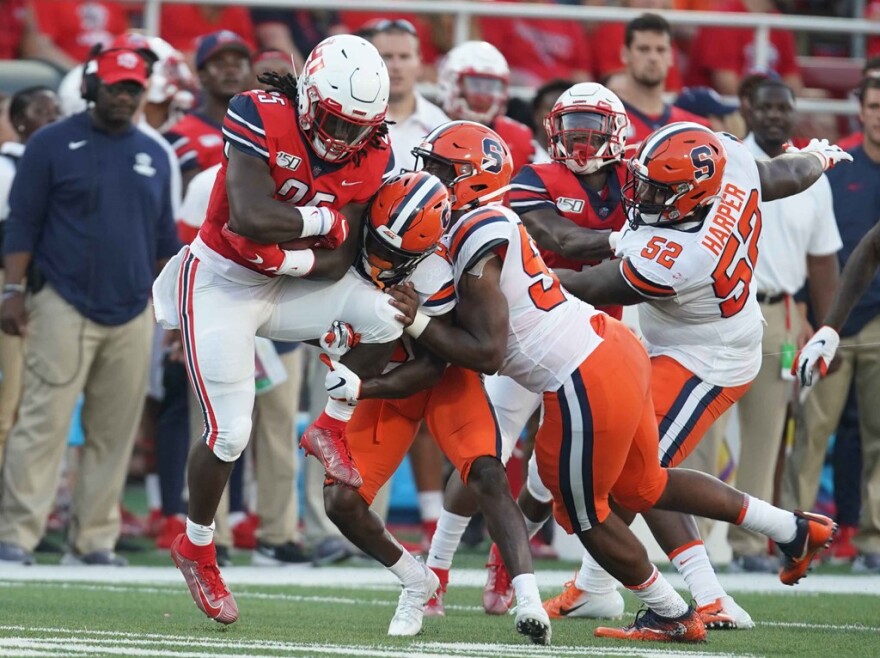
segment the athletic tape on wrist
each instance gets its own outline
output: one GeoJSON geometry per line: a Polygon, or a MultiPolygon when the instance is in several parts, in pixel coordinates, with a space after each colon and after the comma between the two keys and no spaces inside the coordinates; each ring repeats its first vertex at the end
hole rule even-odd
{"type": "Polygon", "coordinates": [[[315,255],[313,250],[309,249],[303,250],[284,250],[284,261],[277,273],[294,277],[302,277],[308,275],[313,269],[315,262],[315,255]]]}
{"type": "Polygon", "coordinates": [[[430,317],[420,311],[417,311],[413,323],[403,330],[414,339],[418,339],[427,327],[431,319],[430,317]]]}
{"type": "Polygon", "coordinates": [[[330,220],[329,214],[325,209],[309,206],[297,206],[296,208],[300,213],[302,220],[302,228],[301,237],[308,237],[324,235],[330,230],[332,223],[330,220]]]}

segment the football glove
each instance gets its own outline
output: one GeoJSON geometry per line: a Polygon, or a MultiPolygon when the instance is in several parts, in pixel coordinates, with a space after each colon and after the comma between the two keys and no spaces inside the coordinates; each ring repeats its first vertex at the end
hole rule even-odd
{"type": "Polygon", "coordinates": [[[819,159],[824,171],[826,171],[842,161],[853,161],[852,155],[842,150],[839,146],[832,144],[826,139],[813,138],[806,146],[800,149],[796,148],[789,144],[785,148],[786,152],[791,153],[802,153],[812,155],[819,159]]]}
{"type": "Polygon", "coordinates": [[[321,354],[320,358],[330,369],[325,378],[325,387],[329,397],[333,400],[353,405],[357,404],[360,393],[361,385],[360,377],[350,369],[340,362],[331,359],[325,354],[321,354]]]}
{"type": "Polygon", "coordinates": [[[814,369],[818,368],[820,376],[825,376],[839,346],[839,335],[835,330],[827,326],[822,326],[796,355],[792,368],[792,374],[796,375],[801,387],[812,386],[814,369]]]}
{"type": "Polygon", "coordinates": [[[306,276],[314,266],[314,253],[308,249],[295,251],[282,249],[276,244],[260,244],[234,232],[225,224],[221,231],[228,244],[244,259],[253,264],[255,268],[262,273],[269,275],[288,275],[296,277],[306,276]]]}
{"type": "Polygon", "coordinates": [[[319,340],[321,348],[328,354],[336,358],[340,357],[355,347],[359,342],[361,337],[360,334],[354,331],[350,324],[342,321],[334,321],[328,330],[319,340]]]}

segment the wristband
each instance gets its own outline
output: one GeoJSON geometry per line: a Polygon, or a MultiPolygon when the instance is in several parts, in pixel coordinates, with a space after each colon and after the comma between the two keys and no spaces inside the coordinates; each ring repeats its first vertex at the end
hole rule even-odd
{"type": "Polygon", "coordinates": [[[819,160],[821,167],[822,165],[823,172],[828,170],[830,161],[828,157],[824,154],[820,152],[816,151],[805,151],[810,155],[815,156],[819,160]]]}
{"type": "Polygon", "coordinates": [[[312,271],[315,263],[315,255],[313,250],[309,249],[303,250],[283,250],[284,258],[282,265],[278,269],[278,274],[300,278],[306,276],[312,271]]]}
{"type": "Polygon", "coordinates": [[[324,235],[330,231],[332,224],[331,217],[326,209],[310,206],[297,206],[296,208],[301,215],[302,225],[301,237],[308,237],[324,235]]]}
{"type": "Polygon", "coordinates": [[[427,327],[431,319],[430,317],[420,311],[417,311],[412,323],[403,330],[414,339],[418,339],[427,327]]]}
{"type": "Polygon", "coordinates": [[[3,287],[2,291],[4,295],[10,293],[22,294],[26,291],[26,287],[24,283],[6,283],[3,287]]]}

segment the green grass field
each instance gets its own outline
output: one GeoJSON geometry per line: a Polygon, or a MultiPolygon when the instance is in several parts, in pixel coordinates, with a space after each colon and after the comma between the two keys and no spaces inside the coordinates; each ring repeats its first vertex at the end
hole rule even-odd
{"type": "MultiPolygon", "coordinates": [[[[226,569],[227,576],[239,604],[241,620],[227,628],[205,619],[193,604],[179,574],[169,568],[98,569],[41,567],[28,569],[0,570],[0,656],[172,656],[176,657],[247,656],[358,656],[431,658],[445,656],[500,658],[511,656],[733,656],[823,656],[872,658],[880,655],[880,600],[877,596],[794,591],[779,586],[779,594],[735,592],[735,596],[759,624],[753,631],[712,631],[708,643],[695,646],[619,643],[594,639],[591,632],[598,623],[582,620],[564,620],[553,623],[553,646],[546,648],[529,645],[514,632],[512,617],[489,617],[481,611],[479,586],[453,586],[447,596],[447,618],[426,618],[423,633],[414,639],[387,638],[385,634],[398,594],[380,569],[226,569]],[[310,582],[310,586],[245,584],[249,582],[310,582]]],[[[811,576],[812,584],[833,590],[837,581],[855,582],[852,577],[827,575],[811,576]]],[[[639,607],[636,599],[627,593],[627,621],[639,607]]],[[[558,591],[543,580],[542,593],[549,596],[558,591]]],[[[480,572],[469,570],[476,585],[480,572]]]]}

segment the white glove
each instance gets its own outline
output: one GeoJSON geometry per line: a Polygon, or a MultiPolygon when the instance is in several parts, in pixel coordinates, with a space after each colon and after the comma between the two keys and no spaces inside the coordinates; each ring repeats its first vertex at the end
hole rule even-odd
{"type": "Polygon", "coordinates": [[[345,402],[351,405],[356,405],[360,394],[361,384],[361,380],[359,376],[343,364],[337,361],[328,359],[324,354],[321,358],[330,369],[325,378],[325,387],[330,398],[337,401],[345,402]]]}
{"type": "Polygon", "coordinates": [[[342,321],[334,321],[326,333],[319,339],[319,343],[324,352],[336,358],[340,357],[355,347],[359,342],[361,337],[359,333],[355,332],[351,325],[342,321]]]}
{"type": "Polygon", "coordinates": [[[835,330],[827,326],[822,326],[796,355],[792,368],[792,374],[796,375],[801,386],[807,387],[812,385],[814,369],[818,367],[820,376],[826,376],[829,365],[834,357],[839,345],[839,335],[835,330]]]}
{"type": "Polygon", "coordinates": [[[823,167],[823,171],[826,171],[842,161],[853,161],[852,155],[842,150],[839,146],[832,144],[826,139],[813,138],[805,147],[798,149],[790,145],[787,146],[785,150],[790,153],[803,153],[812,155],[818,158],[823,167]]]}

